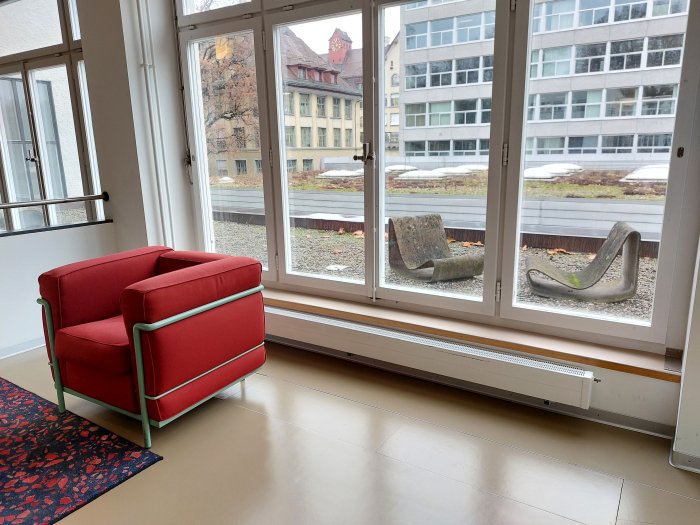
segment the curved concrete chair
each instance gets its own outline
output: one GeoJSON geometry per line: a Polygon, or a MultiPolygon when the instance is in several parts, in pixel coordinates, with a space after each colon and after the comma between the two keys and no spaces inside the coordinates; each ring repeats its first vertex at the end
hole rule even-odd
{"type": "Polygon", "coordinates": [[[440,214],[432,214],[420,216],[389,218],[389,262],[392,268],[411,271],[429,268],[434,268],[429,281],[433,282],[469,278],[479,275],[483,272],[483,256],[473,256],[469,255],[455,256],[451,254],[442,220],[440,214]]]}
{"type": "Polygon", "coordinates": [[[557,268],[545,260],[531,256],[525,260],[527,278],[533,292],[537,295],[545,297],[561,297],[585,301],[610,303],[623,301],[634,296],[636,292],[639,266],[640,233],[624,222],[617,222],[612,229],[591,263],[582,270],[575,272],[567,272],[557,268]],[[619,279],[609,282],[600,282],[621,249],[622,248],[622,275],[619,279]],[[550,279],[544,279],[536,274],[544,275],[550,279]]]}

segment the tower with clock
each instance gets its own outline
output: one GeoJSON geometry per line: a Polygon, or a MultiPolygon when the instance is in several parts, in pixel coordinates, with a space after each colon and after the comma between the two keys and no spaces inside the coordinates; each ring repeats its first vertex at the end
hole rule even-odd
{"type": "Polygon", "coordinates": [[[337,28],[329,39],[329,47],[328,60],[330,64],[335,65],[344,63],[346,59],[348,51],[352,48],[352,41],[346,32],[345,32],[337,28]]]}

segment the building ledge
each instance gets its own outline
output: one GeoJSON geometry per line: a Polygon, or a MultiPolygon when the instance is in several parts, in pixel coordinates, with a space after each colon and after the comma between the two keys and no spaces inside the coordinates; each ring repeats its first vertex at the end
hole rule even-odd
{"type": "Polygon", "coordinates": [[[681,377],[678,362],[669,367],[669,359],[664,355],[600,345],[534,333],[388,308],[286,291],[266,289],[263,294],[265,305],[355,322],[373,326],[410,332],[422,335],[452,339],[467,343],[486,345],[502,350],[520,352],[536,356],[603,368],[660,380],[679,383],[681,377]]]}

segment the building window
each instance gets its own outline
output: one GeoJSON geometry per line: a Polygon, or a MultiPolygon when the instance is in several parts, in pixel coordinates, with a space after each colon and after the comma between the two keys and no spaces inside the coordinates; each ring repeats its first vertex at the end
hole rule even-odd
{"type": "Polygon", "coordinates": [[[340,105],[341,99],[337,97],[333,97],[332,100],[332,118],[336,118],[337,119],[341,118],[340,109],[340,105]]]}
{"type": "Polygon", "coordinates": [[[418,22],[420,23],[406,24],[406,47],[408,50],[415,49],[419,49],[427,47],[427,34],[428,22],[418,22]]]}
{"type": "Polygon", "coordinates": [[[420,64],[406,65],[406,89],[426,88],[427,69],[427,65],[424,63],[420,64]]]}
{"type": "Polygon", "coordinates": [[[216,162],[217,175],[219,178],[228,177],[228,170],[227,161],[224,159],[217,159],[216,162]]]}
{"type": "Polygon", "coordinates": [[[542,49],[542,77],[562,76],[570,74],[571,46],[567,46],[565,47],[542,49]]]}
{"type": "MultiPolygon", "coordinates": [[[[396,87],[399,86],[399,75],[397,74],[393,74],[391,77],[391,85],[392,87],[396,87]]],[[[392,67],[393,69],[393,64],[392,67]]]]}
{"type": "Polygon", "coordinates": [[[609,67],[611,71],[617,70],[632,69],[640,68],[644,39],[641,38],[637,39],[611,42],[610,46],[610,65],[609,67]]]}
{"type": "Polygon", "coordinates": [[[567,106],[568,93],[563,92],[561,93],[554,93],[540,94],[539,115],[539,120],[558,120],[565,119],[567,106]]]}
{"type": "Polygon", "coordinates": [[[245,130],[242,128],[233,128],[233,132],[232,132],[234,144],[236,148],[241,149],[246,148],[246,141],[245,130]]]}
{"type": "Polygon", "coordinates": [[[300,116],[311,116],[310,94],[301,93],[299,94],[300,100],[300,116]]]}
{"type": "Polygon", "coordinates": [[[453,140],[453,154],[456,156],[471,156],[477,154],[477,139],[469,139],[465,140],[453,140]]]}
{"type": "Polygon", "coordinates": [[[537,95],[532,94],[528,95],[527,114],[527,121],[531,121],[535,120],[535,114],[537,103],[537,95]]]}
{"type": "Polygon", "coordinates": [[[456,21],[457,41],[461,43],[464,42],[477,41],[481,39],[481,13],[476,13],[457,17],[456,21]]]}
{"type": "Polygon", "coordinates": [[[579,15],[578,25],[582,27],[587,26],[607,23],[609,20],[609,13],[611,0],[580,0],[579,15]]]}
{"type": "Polygon", "coordinates": [[[667,133],[665,134],[640,134],[637,138],[637,153],[669,153],[672,145],[672,133],[667,133]]]}
{"type": "Polygon", "coordinates": [[[646,14],[647,0],[614,0],[614,21],[617,22],[645,18],[646,14]]]}
{"type": "Polygon", "coordinates": [[[484,17],[484,40],[494,39],[495,35],[495,11],[487,11],[483,13],[484,17]]]}
{"type": "Polygon", "coordinates": [[[306,79],[307,77],[307,70],[304,68],[299,67],[297,70],[297,77],[300,79],[306,79]]]}
{"type": "Polygon", "coordinates": [[[419,1],[406,4],[406,10],[411,10],[420,8],[425,7],[429,4],[427,0],[421,0],[423,1],[419,1]]]}
{"type": "Polygon", "coordinates": [[[428,141],[428,156],[450,156],[450,140],[441,140],[439,141],[428,141]]]}
{"type": "Polygon", "coordinates": [[[290,173],[296,173],[297,171],[297,160],[295,159],[288,159],[287,162],[287,172],[290,173]]]}
{"type": "Polygon", "coordinates": [[[589,91],[572,91],[572,101],[571,118],[579,119],[580,118],[599,118],[601,114],[602,94],[602,90],[593,90],[589,91]]]}
{"type": "Polygon", "coordinates": [[[443,126],[451,124],[451,109],[452,103],[448,101],[449,102],[435,102],[429,104],[429,126],[443,126]]]}
{"type": "Polygon", "coordinates": [[[652,11],[652,17],[663,16],[682,13],[686,12],[688,3],[687,0],[653,0],[652,11]]]}
{"type": "Polygon", "coordinates": [[[479,154],[482,155],[489,155],[490,141],[490,139],[479,139],[479,154]]]}
{"type": "Polygon", "coordinates": [[[341,148],[342,147],[341,140],[341,129],[339,128],[333,128],[333,146],[337,148],[341,148]]]}
{"type": "Polygon", "coordinates": [[[399,140],[399,134],[393,131],[392,132],[384,134],[384,139],[390,149],[396,149],[398,148],[399,140]]]}
{"type": "Polygon", "coordinates": [[[632,88],[619,88],[613,89],[609,87],[606,91],[606,117],[622,117],[635,116],[637,112],[637,101],[638,87],[632,88]]]}
{"type": "Polygon", "coordinates": [[[326,133],[326,128],[324,127],[318,127],[317,130],[317,147],[322,148],[327,146],[326,133]]]}
{"type": "Polygon", "coordinates": [[[490,123],[491,115],[491,98],[481,98],[481,124],[490,123]]]}
{"type": "Polygon", "coordinates": [[[658,115],[675,115],[675,106],[676,102],[678,85],[670,84],[672,85],[660,85],[644,86],[642,89],[642,105],[641,114],[645,116],[658,115]]]}
{"type": "Polygon", "coordinates": [[[602,154],[611,153],[631,153],[634,140],[634,135],[611,135],[602,137],[601,152],[602,154]]]}
{"type": "Polygon", "coordinates": [[[530,61],[529,74],[530,78],[537,78],[539,75],[539,69],[541,64],[541,60],[542,50],[532,50],[530,54],[530,61]]]}
{"type": "Polygon", "coordinates": [[[456,125],[463,125],[476,124],[477,116],[477,99],[468,99],[464,100],[457,100],[454,102],[455,114],[454,121],[456,125]]]}
{"type": "Polygon", "coordinates": [[[596,43],[598,44],[578,45],[576,47],[575,74],[599,72],[604,71],[606,50],[607,48],[607,43],[596,43]]]}
{"type": "Polygon", "coordinates": [[[414,156],[425,156],[425,141],[405,141],[405,156],[409,157],[414,156]]]}
{"type": "Polygon", "coordinates": [[[317,95],[316,97],[317,105],[317,116],[320,117],[326,117],[326,97],[321,95],[317,95]]]}
{"type": "Polygon", "coordinates": [[[399,114],[397,113],[394,113],[390,114],[390,125],[393,126],[398,126],[400,123],[399,114]]]}
{"type": "Polygon", "coordinates": [[[653,37],[649,37],[647,47],[648,48],[646,66],[649,67],[656,67],[674,65],[680,65],[684,38],[684,34],[676,34],[667,36],[653,37]]]}
{"type": "Polygon", "coordinates": [[[430,22],[430,45],[434,47],[439,46],[452,44],[453,40],[453,32],[454,18],[446,18],[444,19],[434,20],[430,22]]]}
{"type": "Polygon", "coordinates": [[[455,60],[455,84],[464,84],[479,83],[479,77],[480,57],[470,57],[455,60]]]}
{"type": "Polygon", "coordinates": [[[536,149],[535,153],[539,155],[560,154],[564,154],[565,137],[536,137],[536,149]]]}
{"type": "Polygon", "coordinates": [[[482,76],[482,82],[493,82],[493,55],[482,56],[482,65],[483,69],[482,76]]]}
{"type": "Polygon", "coordinates": [[[303,159],[302,162],[302,167],[303,171],[312,171],[313,169],[313,159],[303,159]]]}
{"type": "Polygon", "coordinates": [[[261,173],[262,171],[262,163],[260,159],[255,159],[254,161],[256,174],[257,173],[261,173]]]}
{"type": "Polygon", "coordinates": [[[553,0],[543,4],[544,31],[554,31],[566,29],[573,27],[575,4],[575,0],[553,0]]]}
{"type": "Polygon", "coordinates": [[[354,147],[353,140],[353,133],[352,129],[345,129],[345,147],[350,148],[354,147]]]}
{"type": "Polygon", "coordinates": [[[399,107],[399,95],[397,94],[391,94],[390,97],[390,107],[395,108],[399,107]]]}
{"type": "Polygon", "coordinates": [[[352,118],[353,111],[352,110],[352,101],[348,99],[347,98],[344,102],[344,115],[346,120],[351,120],[352,118]]]}
{"type": "Polygon", "coordinates": [[[568,138],[568,148],[567,150],[568,154],[596,154],[598,147],[598,136],[573,136],[568,138]]]}
{"type": "Polygon", "coordinates": [[[430,83],[431,87],[448,86],[452,84],[452,60],[447,60],[443,61],[430,62],[430,83]]]}
{"type": "Polygon", "coordinates": [[[311,147],[312,137],[312,132],[310,127],[300,127],[301,141],[301,147],[311,147]]]}
{"type": "Polygon", "coordinates": [[[295,126],[285,126],[285,147],[296,147],[296,141],[295,126]]]}
{"type": "Polygon", "coordinates": [[[239,175],[243,175],[247,174],[247,161],[245,160],[237,159],[236,161],[235,159],[236,174],[239,175]]]}
{"type": "Polygon", "coordinates": [[[288,92],[283,93],[283,99],[284,113],[287,115],[295,115],[294,108],[294,93],[288,92]]]}
{"type": "Polygon", "coordinates": [[[406,127],[422,127],[426,126],[426,103],[420,103],[418,104],[406,104],[405,109],[405,123],[406,127]]]}

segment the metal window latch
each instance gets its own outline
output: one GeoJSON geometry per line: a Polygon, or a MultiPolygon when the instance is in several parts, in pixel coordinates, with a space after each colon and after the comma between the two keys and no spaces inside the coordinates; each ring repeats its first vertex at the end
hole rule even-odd
{"type": "Polygon", "coordinates": [[[370,142],[362,144],[362,148],[363,152],[362,155],[354,155],[352,159],[356,161],[361,160],[365,164],[370,161],[374,160],[374,154],[372,150],[372,146],[370,142]]]}
{"type": "Polygon", "coordinates": [[[28,149],[27,152],[25,159],[25,161],[36,163],[38,161],[32,153],[31,149],[28,149]]]}

